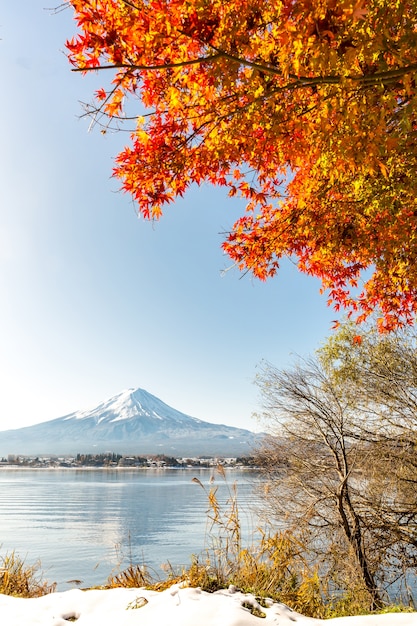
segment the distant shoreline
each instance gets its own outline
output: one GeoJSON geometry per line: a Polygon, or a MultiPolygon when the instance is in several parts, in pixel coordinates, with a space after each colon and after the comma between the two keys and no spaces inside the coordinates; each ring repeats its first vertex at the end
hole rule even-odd
{"type": "MultiPolygon", "coordinates": [[[[102,467],[86,466],[69,467],[63,466],[33,467],[29,466],[21,466],[10,464],[0,464],[0,471],[7,471],[11,470],[24,471],[32,471],[36,470],[45,471],[59,471],[63,470],[76,471],[80,470],[95,471],[127,471],[131,472],[152,471],[164,472],[165,471],[184,471],[188,472],[193,471],[202,471],[206,472],[211,471],[215,471],[217,466],[204,467],[194,466],[181,467],[175,466],[153,467],[141,467],[117,466],[113,467],[101,466],[102,467]]],[[[222,466],[224,470],[230,472],[237,471],[241,472],[246,471],[250,472],[259,471],[261,467],[233,466],[222,466]]]]}

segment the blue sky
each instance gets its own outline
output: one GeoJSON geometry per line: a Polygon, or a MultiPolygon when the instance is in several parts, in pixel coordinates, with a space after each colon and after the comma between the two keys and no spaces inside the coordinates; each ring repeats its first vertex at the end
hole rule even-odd
{"type": "Polygon", "coordinates": [[[19,3],[4,3],[0,12],[0,57],[2,84],[0,103],[1,146],[0,189],[0,285],[2,295],[0,313],[0,429],[14,428],[58,417],[79,409],[86,409],[128,387],[142,387],[180,411],[204,420],[255,429],[259,428],[251,413],[259,409],[259,391],[253,383],[257,366],[264,358],[280,367],[290,364],[294,354],[305,355],[313,352],[328,336],[335,313],[326,306],[326,298],[319,295],[319,281],[300,275],[291,263],[285,263],[277,278],[263,284],[234,270],[221,274],[231,263],[221,250],[221,232],[227,230],[243,209],[243,204],[208,186],[195,189],[169,209],[156,225],[138,218],[130,197],[118,192],[118,183],[111,178],[112,160],[128,139],[125,133],[101,135],[98,129],[88,132],[88,121],[81,119],[81,101],[91,101],[94,90],[111,78],[103,73],[84,78],[72,71],[64,53],[64,41],[75,33],[71,10],[54,15],[44,8],[44,0],[24,0],[19,3]]]}

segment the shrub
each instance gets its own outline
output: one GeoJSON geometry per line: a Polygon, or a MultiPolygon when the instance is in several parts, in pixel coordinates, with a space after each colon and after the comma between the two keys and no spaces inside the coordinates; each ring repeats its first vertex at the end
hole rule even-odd
{"type": "Polygon", "coordinates": [[[20,597],[38,597],[53,592],[56,587],[56,583],[50,584],[42,580],[42,576],[39,563],[33,565],[29,565],[13,551],[0,557],[0,593],[20,597]]]}

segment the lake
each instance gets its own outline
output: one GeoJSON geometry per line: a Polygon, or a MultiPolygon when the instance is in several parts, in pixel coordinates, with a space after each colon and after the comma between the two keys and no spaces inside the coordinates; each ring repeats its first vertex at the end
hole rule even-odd
{"type": "Polygon", "coordinates": [[[75,585],[67,582],[78,578],[84,587],[103,584],[111,573],[116,573],[130,564],[144,564],[155,570],[158,576],[164,577],[161,565],[168,562],[175,567],[190,563],[191,555],[200,554],[210,543],[207,533],[207,494],[192,479],[196,476],[209,491],[211,477],[215,477],[219,501],[226,507],[230,487],[236,480],[242,525],[248,537],[256,526],[256,513],[253,507],[258,476],[251,471],[226,470],[227,483],[215,470],[189,469],[170,470],[166,469],[93,469],[26,469],[0,468],[0,555],[14,550],[30,564],[40,560],[45,580],[56,583],[59,591],[75,585]]]}

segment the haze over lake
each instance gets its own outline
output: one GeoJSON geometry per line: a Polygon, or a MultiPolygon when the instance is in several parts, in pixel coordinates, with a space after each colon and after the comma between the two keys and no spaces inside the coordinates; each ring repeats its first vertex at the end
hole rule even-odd
{"type": "Polygon", "coordinates": [[[145,564],[155,569],[158,575],[164,576],[160,566],[168,562],[175,566],[189,563],[192,554],[199,554],[207,545],[207,498],[203,489],[191,480],[196,476],[208,490],[214,473],[220,502],[225,503],[228,497],[228,487],[237,482],[242,524],[249,534],[256,525],[256,517],[253,506],[257,474],[245,471],[226,471],[227,483],[213,470],[190,469],[184,470],[151,469],[143,470],[52,469],[48,470],[11,469],[0,469],[0,536],[1,554],[14,550],[30,564],[40,558],[46,580],[56,582],[60,590],[73,586],[66,581],[80,579],[83,586],[103,584],[109,575],[133,563],[145,564]]]}

